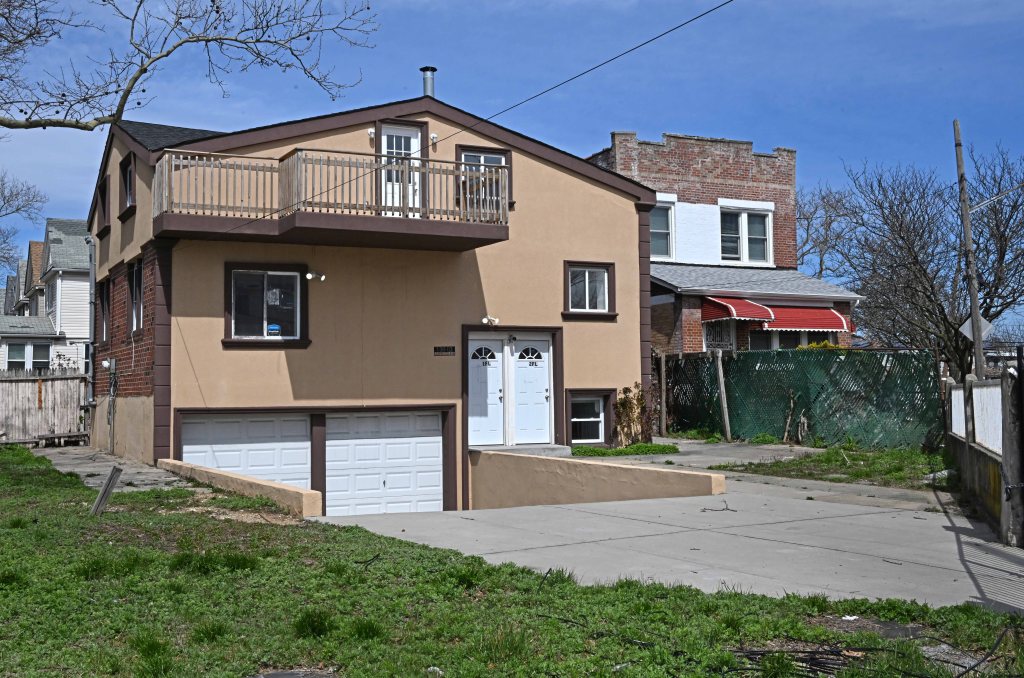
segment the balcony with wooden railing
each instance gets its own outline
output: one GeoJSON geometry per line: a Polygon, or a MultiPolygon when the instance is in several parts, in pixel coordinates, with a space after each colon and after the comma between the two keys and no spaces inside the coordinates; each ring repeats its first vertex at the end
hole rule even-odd
{"type": "Polygon", "coordinates": [[[165,152],[156,165],[153,187],[153,215],[156,235],[368,246],[466,250],[508,238],[509,182],[507,167],[473,165],[441,160],[297,148],[280,159],[173,150],[165,152]]]}

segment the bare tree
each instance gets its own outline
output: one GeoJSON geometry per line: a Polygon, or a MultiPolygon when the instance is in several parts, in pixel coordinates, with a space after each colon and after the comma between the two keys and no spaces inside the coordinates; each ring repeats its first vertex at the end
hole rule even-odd
{"type": "Polygon", "coordinates": [[[15,217],[31,220],[40,218],[42,206],[46,203],[46,196],[34,186],[26,182],[11,177],[6,170],[0,169],[0,271],[16,269],[20,254],[15,239],[19,229],[8,221],[15,217]]]}
{"type": "Polygon", "coordinates": [[[300,73],[334,99],[354,83],[340,83],[325,56],[334,56],[337,44],[366,47],[368,37],[378,26],[367,2],[335,11],[325,8],[325,0],[93,0],[89,5],[51,0],[0,0],[0,127],[15,129],[58,127],[87,130],[122,119],[126,112],[148,103],[146,84],[179,52],[198,52],[205,61],[205,77],[224,91],[229,72],[271,68],[300,73]],[[58,69],[43,69],[33,60],[57,41],[76,41],[97,57],[73,60],[58,69]]]}
{"type": "Polygon", "coordinates": [[[799,268],[819,279],[826,277],[837,277],[842,267],[842,260],[839,249],[848,236],[852,226],[845,193],[824,185],[811,189],[802,188],[797,192],[796,211],[797,241],[797,263],[799,268]]]}
{"type": "MultiPolygon", "coordinates": [[[[842,260],[842,273],[853,289],[867,298],[857,309],[857,322],[871,335],[890,344],[937,348],[956,374],[970,373],[972,358],[971,343],[958,331],[969,315],[966,268],[955,186],[945,185],[933,171],[904,166],[891,169],[866,167],[848,172],[851,184],[846,195],[853,227],[839,249],[842,260]]],[[[993,322],[1024,301],[1024,195],[1014,194],[973,214],[981,315],[993,322]]],[[[972,165],[969,181],[972,204],[1024,181],[1024,158],[1014,159],[1002,150],[988,157],[971,153],[972,165]]]]}

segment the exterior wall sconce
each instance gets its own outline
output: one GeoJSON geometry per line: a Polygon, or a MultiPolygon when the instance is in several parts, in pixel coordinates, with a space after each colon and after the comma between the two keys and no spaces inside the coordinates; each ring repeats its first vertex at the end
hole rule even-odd
{"type": "Polygon", "coordinates": [[[375,128],[368,128],[367,131],[368,136],[372,141],[375,137],[375,128]]]}

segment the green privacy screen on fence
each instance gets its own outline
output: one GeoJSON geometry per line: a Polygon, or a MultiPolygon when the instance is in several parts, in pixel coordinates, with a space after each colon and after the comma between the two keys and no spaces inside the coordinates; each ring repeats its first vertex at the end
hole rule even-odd
{"type": "MultiPolygon", "coordinates": [[[[827,443],[844,442],[849,436],[865,447],[933,446],[941,439],[942,425],[937,370],[933,355],[926,351],[787,350],[739,352],[722,357],[731,432],[734,438],[752,438],[761,432],[808,445],[817,438],[827,443]]],[[[695,354],[682,357],[668,356],[666,361],[667,395],[670,418],[677,429],[700,428],[722,431],[715,360],[710,354],[695,354]]]]}

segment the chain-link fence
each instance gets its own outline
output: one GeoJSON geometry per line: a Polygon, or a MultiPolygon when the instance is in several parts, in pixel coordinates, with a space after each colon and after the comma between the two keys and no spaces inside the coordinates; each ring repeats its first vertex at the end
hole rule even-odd
{"type": "MultiPolygon", "coordinates": [[[[937,369],[933,355],[926,351],[799,350],[795,351],[753,351],[722,355],[722,364],[731,433],[736,438],[747,439],[763,433],[792,442],[842,442],[850,438],[863,446],[934,446],[940,443],[943,431],[937,369]]],[[[666,396],[670,426],[677,430],[696,428],[721,431],[721,410],[715,358],[708,354],[694,354],[666,357],[666,396]]]]}

